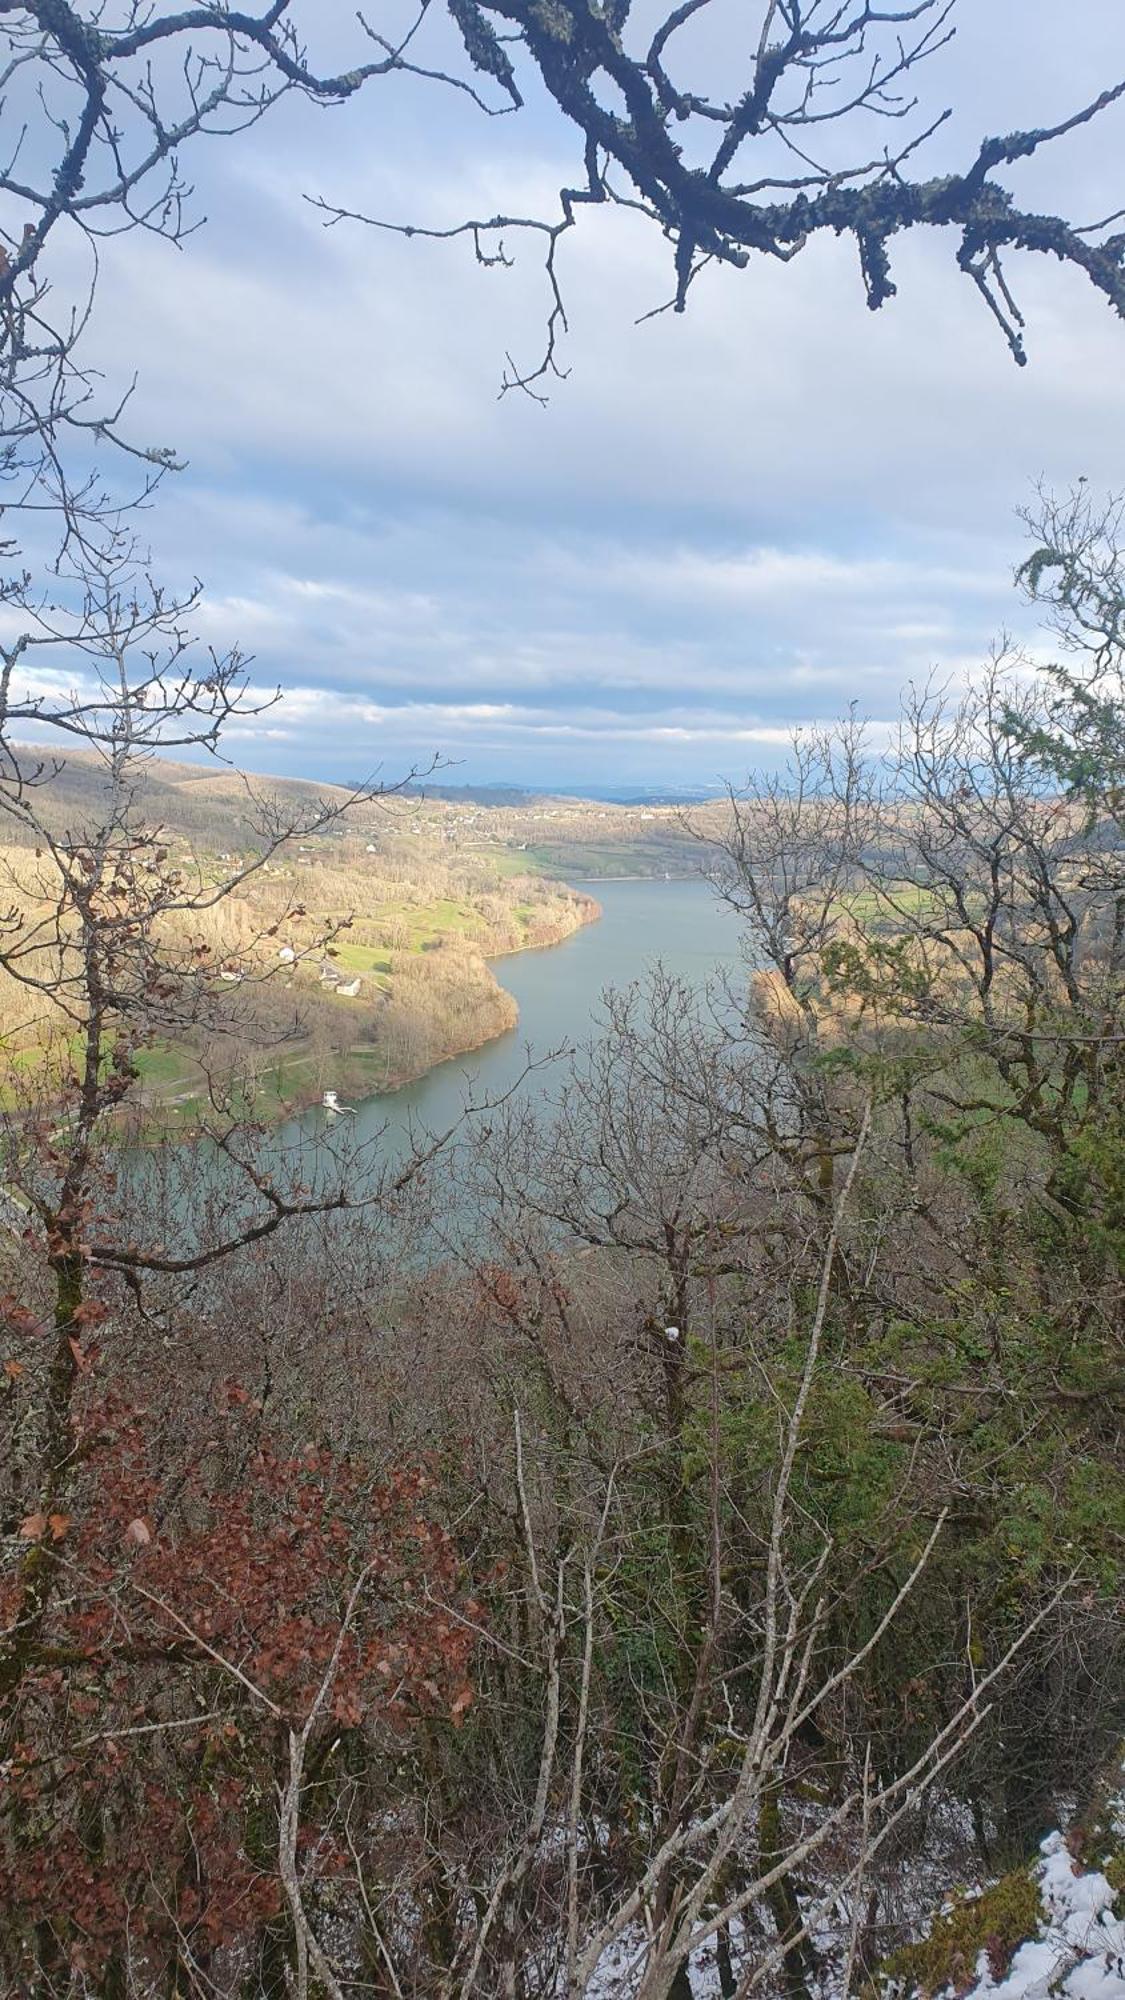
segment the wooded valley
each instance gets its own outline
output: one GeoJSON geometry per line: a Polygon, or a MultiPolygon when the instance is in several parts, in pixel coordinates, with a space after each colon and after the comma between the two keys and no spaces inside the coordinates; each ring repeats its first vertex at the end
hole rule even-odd
{"type": "MultiPolygon", "coordinates": [[[[1072,638],[1077,662],[1032,676],[1002,657],[956,699],[923,693],[905,706],[895,758],[870,755],[856,723],[796,738],[789,770],[732,799],[700,853],[746,927],[746,975],[706,994],[660,971],[609,999],[604,1033],[564,1060],[548,1096],[509,1096],[392,1164],[337,1139],[313,1186],[273,1153],[252,1108],[216,1087],[198,1117],[215,1159],[166,1146],[141,1186],[122,1174],[109,1131],[144,1076],[143,1053],[190,1025],[226,1034],[233,952],[251,990],[275,980],[240,929],[242,855],[192,874],[134,801],[130,744],[109,754],[101,823],[72,838],[41,828],[59,883],[52,936],[9,946],[9,977],[47,983],[72,1032],[49,1102],[28,1081],[5,1115],[6,1412],[5,1979],[37,1993],[369,1991],[397,1995],[814,1995],[830,1984],[924,1996],[1005,1972],[1053,1909],[1035,1847],[1067,1818],[1066,1879],[1109,1885],[1071,1965],[1111,1967],[1122,1856],[1113,1801],[1121,1680],[1121,955],[1125,930],[1120,641],[1099,608],[1106,528],[1077,500],[1026,574],[1072,638]],[[417,1253],[453,1177],[472,1214],[437,1257],[417,1253]]],[[[260,802],[253,934],[313,952],[305,880],[332,904],[364,871],[337,802],[260,802]],[[327,836],[332,859],[290,873],[285,854],[327,836]]],[[[384,832],[371,872],[401,898],[452,886],[482,924],[520,919],[464,857],[421,871],[384,832]]],[[[524,905],[561,893],[509,876],[524,905]]]]}
{"type": "Polygon", "coordinates": [[[417,0],[0,0],[0,2000],[1125,2000],[1125,408],[1124,15],[1120,0],[417,0]]]}

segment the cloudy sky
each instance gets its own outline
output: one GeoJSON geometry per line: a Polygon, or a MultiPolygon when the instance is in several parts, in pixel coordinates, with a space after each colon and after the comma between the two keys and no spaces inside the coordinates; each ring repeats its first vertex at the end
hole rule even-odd
{"type": "MultiPolygon", "coordinates": [[[[670,292],[669,248],[650,227],[623,212],[590,212],[561,248],[569,375],[543,408],[520,394],[496,397],[506,352],[534,360],[546,309],[535,245],[513,243],[515,269],[479,270],[467,245],[409,241],[346,224],[326,231],[306,195],[433,227],[495,210],[552,213],[554,190],[579,172],[576,138],[539,100],[512,118],[485,119],[464,98],[393,78],[329,116],[294,100],[249,134],[192,153],[196,211],[209,219],[181,252],[138,234],[106,246],[96,344],[108,371],[140,370],[132,427],[146,442],[175,444],[190,461],[145,524],[160,568],[174,582],[198,572],[207,587],[202,636],[252,651],[256,678],[286,690],[282,703],[231,747],[250,768],[345,780],[446,756],[452,782],[704,785],[772,760],[792,723],[831,716],[854,699],[878,724],[910,677],[965,674],[1002,628],[1034,638],[1010,581],[1022,534],[1014,513],[1037,479],[1125,486],[1125,328],[1077,276],[1033,260],[1011,267],[1029,323],[1030,367],[1019,371],[942,235],[900,241],[893,256],[899,296],[878,316],[867,312],[851,247],[820,242],[791,265],[705,273],[685,314],[635,322],[670,292]]],[[[924,80],[925,105],[958,111],[922,164],[927,172],[967,163],[985,133],[1059,120],[1125,71],[1125,7],[1114,1],[961,0],[957,43],[934,59],[924,80]]],[[[1124,202],[1125,112],[1120,107],[1009,178],[1020,199],[1089,221],[1124,202]]],[[[348,10],[309,3],[308,19],[344,33],[348,10]]],[[[744,41],[743,1],[728,14],[731,51],[744,41]]]]}

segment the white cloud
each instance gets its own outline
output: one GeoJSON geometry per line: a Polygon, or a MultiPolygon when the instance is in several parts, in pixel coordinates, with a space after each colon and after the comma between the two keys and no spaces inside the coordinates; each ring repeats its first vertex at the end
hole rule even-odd
{"type": "MultiPolygon", "coordinates": [[[[685,315],[633,322],[669,293],[669,246],[633,214],[592,209],[560,245],[571,373],[545,410],[524,396],[495,397],[506,348],[524,361],[540,351],[546,295],[536,242],[510,239],[514,270],[479,270],[469,244],[413,241],[346,225],[327,231],[300,194],[317,191],[387,217],[446,225],[471,212],[549,213],[575,156],[572,138],[544,116],[482,122],[468,105],[398,86],[353,115],[309,119],[298,105],[199,160],[214,225],[178,255],[140,234],[106,245],[97,341],[108,368],[123,351],[140,364],[134,427],[184,446],[194,466],[150,518],[161,563],[208,578],[200,631],[215,646],[238,640],[256,654],[255,675],[293,688],[284,718],[239,740],[261,765],[272,747],[331,776],[393,745],[479,755],[489,776],[549,777],[563,749],[610,774],[625,743],[657,780],[691,775],[742,741],[770,750],[790,720],[833,712],[857,694],[875,714],[892,714],[897,686],[932,669],[958,678],[1006,619],[1031,636],[1008,583],[1019,542],[1011,511],[1034,479],[1118,481],[1125,422],[1125,330],[1076,274],[1018,257],[1011,268],[1028,314],[1031,367],[1019,372],[941,232],[892,244],[898,298],[871,316],[848,244],[819,242],[793,263],[705,273],[685,315]]],[[[960,103],[933,156],[940,168],[970,156],[982,132],[1067,114],[1125,57],[1125,27],[1094,0],[1077,0],[1064,31],[1054,10],[997,0],[961,9],[962,40],[936,63],[931,87],[960,103]]],[[[1019,185],[1048,202],[1062,178],[1076,203],[1101,182],[1122,121],[1088,128],[1056,162],[1030,163],[1019,185]]]]}

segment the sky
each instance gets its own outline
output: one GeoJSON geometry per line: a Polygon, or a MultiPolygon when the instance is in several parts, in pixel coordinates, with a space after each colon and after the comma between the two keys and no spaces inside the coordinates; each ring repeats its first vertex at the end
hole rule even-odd
{"type": "MultiPolygon", "coordinates": [[[[293,99],[240,138],[197,146],[189,161],[201,227],[181,250],[139,233],[105,244],[92,351],[112,379],[137,368],[131,428],[146,443],[173,444],[187,461],[144,521],[158,571],[174,585],[202,577],[201,640],[251,652],[255,684],[284,690],[269,714],[232,732],[227,748],[246,768],[330,780],[391,779],[440,755],[450,783],[707,788],[777,761],[793,725],[830,719],[852,703],[886,730],[906,681],[963,678],[1004,630],[1034,647],[1036,630],[1011,583],[1025,533],[1015,515],[1036,483],[1125,486],[1125,326],[1076,274],[1029,258],[1013,260],[1032,358],[1020,371],[941,232],[901,239],[893,249],[898,298],[871,315],[849,244],[817,243],[791,264],[708,271],[693,288],[688,313],[636,321],[670,295],[670,249],[651,225],[623,211],[589,211],[559,249],[570,329],[548,405],[498,391],[506,355],[537,357],[547,300],[535,243],[509,239],[513,269],[479,269],[465,241],[439,244],[342,224],[329,230],[306,196],[433,227],[500,210],[553,215],[558,186],[581,173],[577,137],[532,90],[524,113],[494,119],[440,87],[392,77],[330,114],[293,99]]],[[[957,38],[921,79],[925,108],[957,110],[918,166],[926,173],[968,163],[986,133],[1059,120],[1125,72],[1125,11],[1118,0],[1069,0],[1064,19],[1056,0],[960,0],[957,38]]],[[[1019,198],[1089,222],[1124,201],[1125,111],[1119,107],[1008,177],[1019,198]]],[[[721,77],[744,40],[745,0],[714,25],[699,56],[721,77]]],[[[348,9],[308,5],[309,32],[349,46],[348,9]]]]}

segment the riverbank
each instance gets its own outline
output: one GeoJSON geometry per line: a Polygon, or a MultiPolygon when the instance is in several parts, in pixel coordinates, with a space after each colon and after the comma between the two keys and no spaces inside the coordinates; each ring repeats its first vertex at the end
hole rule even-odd
{"type": "MultiPolygon", "coordinates": [[[[431,950],[404,958],[390,987],[379,990],[374,1007],[363,1013],[353,1004],[347,1015],[367,1038],[328,1046],[305,1037],[288,1044],[283,1054],[257,1056],[237,1072],[228,1070],[222,1081],[237,1113],[270,1127],[318,1106],[329,1088],[343,1101],[382,1098],[416,1085],[435,1069],[473,1055],[517,1028],[520,1005],[492,971],[493,962],[547,953],[602,917],[601,907],[593,897],[568,889],[566,905],[553,905],[551,920],[528,929],[523,942],[480,951],[462,939],[446,938],[431,950]]],[[[209,1098],[202,1062],[194,1063],[194,1075],[183,1060],[187,1052],[158,1049],[145,1054],[142,1081],[124,1118],[132,1142],[154,1142],[172,1129],[186,1133],[204,1116],[209,1098]]]]}
{"type": "MultiPolygon", "coordinates": [[[[356,1105],[356,1116],[346,1122],[349,1145],[377,1144],[381,1160],[408,1157],[420,1131],[440,1132],[456,1128],[463,1117],[467,1092],[479,1104],[498,1103],[515,1093],[525,1102],[555,1103],[566,1084],[566,1066],[550,1059],[600,1036],[604,1023],[603,994],[646,978],[656,957],[689,988],[702,993],[716,969],[737,975],[740,966],[738,921],[701,880],[670,882],[652,878],[605,886],[601,921],[580,924],[558,949],[530,949],[507,955],[498,973],[519,1008],[519,1032],[495,1036],[476,1051],[465,1051],[392,1092],[340,1099],[356,1105]]],[[[324,1132],[324,1114],[316,1109],[285,1131],[286,1146],[307,1147],[314,1161],[324,1132]]],[[[461,1201],[456,1173],[446,1175],[443,1199],[451,1215],[461,1201]]]]}
{"type": "MultiPolygon", "coordinates": [[[[135,1073],[114,1120],[144,1134],[196,1124],[218,1102],[269,1126],[320,1100],[325,1089],[362,1097],[402,1088],[441,1063],[469,1055],[517,1026],[519,1009],[488,961],[562,942],[600,913],[590,894],[542,878],[495,852],[456,852],[411,825],[384,830],[376,841],[352,835],[286,850],[269,868],[252,874],[189,926],[173,912],[162,920],[160,947],[175,964],[186,954],[214,981],[213,1000],[201,1007],[199,1026],[134,1052],[135,1073]]],[[[66,1111],[83,1056],[81,1030],[60,1010],[27,1023],[21,988],[0,981],[0,1112],[66,1111]]],[[[221,886],[224,874],[247,858],[230,850],[193,854],[185,838],[170,836],[172,857],[221,886]]],[[[47,903],[24,913],[29,924],[50,918],[47,903]]]]}

